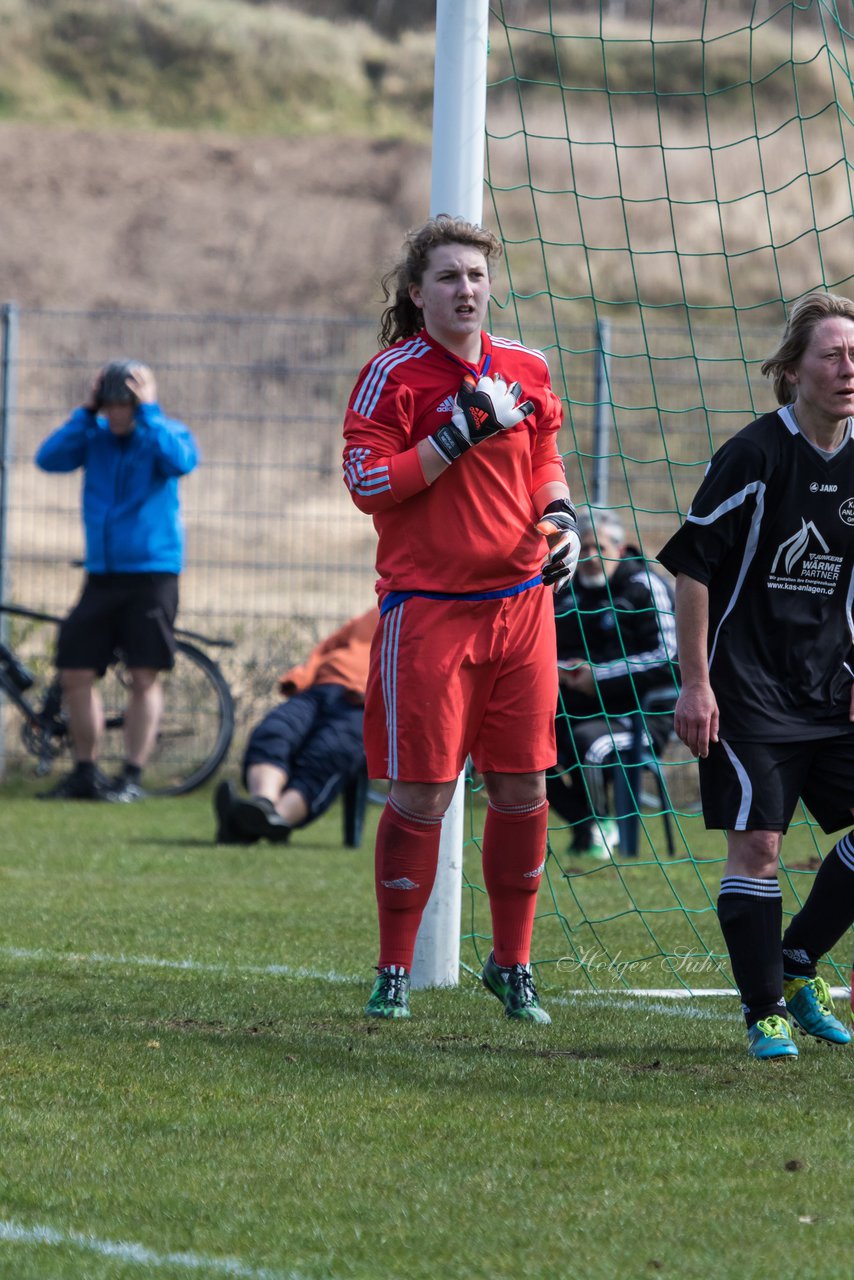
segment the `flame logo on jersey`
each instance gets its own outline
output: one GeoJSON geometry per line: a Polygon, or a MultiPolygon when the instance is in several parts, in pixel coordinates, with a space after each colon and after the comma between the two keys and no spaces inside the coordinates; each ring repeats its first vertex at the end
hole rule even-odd
{"type": "Polygon", "coordinates": [[[771,570],[772,574],[777,573],[781,558],[783,558],[783,570],[787,575],[791,574],[795,565],[804,555],[809,544],[811,537],[815,539],[824,553],[828,553],[828,545],[811,520],[808,524],[802,517],[801,528],[794,535],[779,546],[771,570]]]}
{"type": "Polygon", "coordinates": [[[778,546],[767,582],[769,589],[802,591],[817,595],[833,595],[838,583],[843,563],[843,556],[831,554],[827,543],[812,521],[808,522],[802,518],[800,529],[778,546]]]}

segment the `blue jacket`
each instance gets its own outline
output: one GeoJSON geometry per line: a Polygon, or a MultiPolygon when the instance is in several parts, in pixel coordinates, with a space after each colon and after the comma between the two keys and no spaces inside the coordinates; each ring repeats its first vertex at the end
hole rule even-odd
{"type": "Polygon", "coordinates": [[[178,478],[191,472],[198,462],[198,449],[190,432],[182,423],[166,418],[157,404],[140,404],[135,412],[136,430],[124,437],[115,436],[104,420],[84,407],[77,408],[68,421],[41,444],[34,459],[44,472],[65,473],[84,468],[82,503],[86,540],[86,568],[89,573],[180,572],[183,564],[183,537],[178,488],[178,478]]]}

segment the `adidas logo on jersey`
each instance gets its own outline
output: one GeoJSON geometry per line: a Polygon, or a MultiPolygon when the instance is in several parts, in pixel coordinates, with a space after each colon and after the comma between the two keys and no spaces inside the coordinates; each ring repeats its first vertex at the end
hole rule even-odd
{"type": "Polygon", "coordinates": [[[451,396],[446,396],[444,400],[437,407],[436,412],[441,414],[448,413],[453,413],[456,407],[455,399],[451,396]]]}

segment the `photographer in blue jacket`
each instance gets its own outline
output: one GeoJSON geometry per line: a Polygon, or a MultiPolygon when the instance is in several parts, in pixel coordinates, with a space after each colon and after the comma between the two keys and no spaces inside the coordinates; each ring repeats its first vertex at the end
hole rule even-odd
{"type": "Polygon", "coordinates": [[[166,417],[158,404],[154,373],[139,361],[119,360],[107,364],[96,376],[87,402],[41,444],[34,460],[42,470],[58,474],[83,469],[82,508],[86,545],[86,578],[81,596],[59,630],[57,661],[73,745],[75,768],[49,795],[53,798],[129,801],[142,797],[141,775],[155,745],[162,706],[159,671],[171,669],[174,661],[174,622],[178,605],[178,578],[183,565],[184,544],[178,481],[194,469],[199,458],[196,444],[186,425],[166,417]],[[97,766],[104,716],[97,681],[103,676],[117,649],[122,652],[130,681],[125,716],[125,764],[118,778],[106,779],[97,766]]]}

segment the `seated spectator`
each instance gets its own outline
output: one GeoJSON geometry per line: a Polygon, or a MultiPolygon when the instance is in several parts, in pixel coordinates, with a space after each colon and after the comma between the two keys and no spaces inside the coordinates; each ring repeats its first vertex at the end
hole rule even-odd
{"type": "MultiPolygon", "coordinates": [[[[617,844],[617,824],[608,817],[607,784],[617,754],[630,748],[641,699],[652,690],[667,689],[676,697],[675,670],[676,653],[673,595],[665,581],[654,573],[637,548],[627,544],[622,524],[614,513],[602,510],[580,519],[581,552],[577,573],[571,584],[555,598],[558,662],[561,693],[556,724],[558,763],[546,780],[550,807],[572,826],[572,852],[608,858],[617,844]]],[[[664,747],[672,728],[672,716],[659,714],[647,716],[644,729],[655,753],[664,747]]]]}
{"type": "Polygon", "coordinates": [[[233,783],[224,780],[215,790],[214,805],[217,818],[216,843],[253,843],[262,838],[281,843],[288,841],[292,830],[306,825],[324,813],[364,762],[363,713],[371,641],[378,619],[378,609],[373,607],[316,645],[304,663],[288,670],[279,678],[279,689],[285,700],[271,710],[251,732],[243,761],[243,778],[249,796],[241,797],[233,783]]]}

